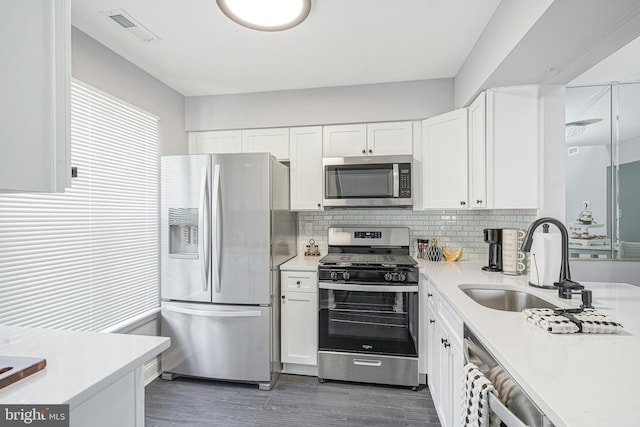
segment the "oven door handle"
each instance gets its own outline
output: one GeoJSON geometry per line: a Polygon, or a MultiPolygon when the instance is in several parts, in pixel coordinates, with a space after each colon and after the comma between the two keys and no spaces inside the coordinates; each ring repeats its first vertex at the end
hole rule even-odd
{"type": "Polygon", "coordinates": [[[419,285],[372,285],[350,284],[327,282],[319,282],[319,288],[321,289],[345,291],[377,292],[418,292],[419,288],[419,285]]]}

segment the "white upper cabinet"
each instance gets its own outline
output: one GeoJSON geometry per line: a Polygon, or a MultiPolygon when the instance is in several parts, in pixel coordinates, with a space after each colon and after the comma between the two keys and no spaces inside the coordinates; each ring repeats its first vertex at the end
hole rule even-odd
{"type": "Polygon", "coordinates": [[[70,80],[71,48],[70,41],[71,25],[69,0],[11,1],[2,3],[4,7],[0,22],[0,52],[2,56],[0,63],[0,91],[2,99],[0,114],[0,191],[35,192],[63,192],[70,183],[71,175],[70,152],[70,80]]]}
{"type": "Polygon", "coordinates": [[[387,122],[363,124],[337,125],[325,126],[323,132],[323,157],[375,156],[380,155],[411,155],[413,150],[412,124],[409,120],[401,122],[387,122]]]}
{"type": "Polygon", "coordinates": [[[258,129],[242,130],[242,152],[268,152],[275,156],[278,160],[283,161],[289,160],[289,128],[271,128],[267,129],[258,129]]]}
{"type": "Polygon", "coordinates": [[[469,176],[469,208],[487,208],[487,190],[486,179],[487,175],[486,160],[486,114],[485,93],[481,93],[468,108],[469,144],[468,150],[469,176]]]}
{"type": "Polygon", "coordinates": [[[322,210],[323,190],[322,181],[323,174],[322,167],[322,126],[317,126],[292,128],[291,127],[289,141],[290,165],[290,185],[291,211],[312,210],[322,210]]]}
{"type": "Polygon", "coordinates": [[[412,155],[412,123],[409,121],[398,122],[374,123],[367,124],[367,154],[372,155],[412,155]]]}
{"type": "Polygon", "coordinates": [[[366,155],[367,151],[367,139],[366,124],[353,124],[349,125],[340,125],[324,126],[323,131],[323,157],[336,157],[359,156],[366,155]]]}
{"type": "Polygon", "coordinates": [[[422,124],[422,173],[423,205],[424,209],[437,208],[467,208],[468,174],[467,154],[468,146],[467,126],[468,118],[467,109],[463,108],[424,120],[422,124]]]}
{"type": "Polygon", "coordinates": [[[486,92],[487,176],[487,187],[488,207],[499,209],[535,209],[539,208],[538,195],[538,183],[539,179],[538,164],[538,120],[539,90],[537,86],[516,86],[491,89],[486,92]]]}
{"type": "Polygon", "coordinates": [[[234,153],[238,153],[242,152],[242,134],[240,130],[232,130],[230,131],[217,131],[195,132],[189,133],[189,154],[211,154],[234,153]]]}
{"type": "Polygon", "coordinates": [[[278,160],[283,161],[289,160],[289,128],[271,128],[267,129],[230,130],[222,131],[215,131],[193,132],[189,133],[189,154],[216,154],[231,153],[254,152],[268,152],[275,156],[278,160]]]}

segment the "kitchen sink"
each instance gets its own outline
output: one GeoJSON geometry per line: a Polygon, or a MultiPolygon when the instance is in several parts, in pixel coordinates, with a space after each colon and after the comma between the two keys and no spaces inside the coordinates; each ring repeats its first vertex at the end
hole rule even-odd
{"type": "Polygon", "coordinates": [[[460,285],[460,289],[475,302],[483,306],[493,309],[505,311],[519,311],[530,308],[550,308],[554,309],[558,307],[532,294],[522,291],[503,289],[495,289],[475,287],[467,287],[470,285],[460,285]]]}

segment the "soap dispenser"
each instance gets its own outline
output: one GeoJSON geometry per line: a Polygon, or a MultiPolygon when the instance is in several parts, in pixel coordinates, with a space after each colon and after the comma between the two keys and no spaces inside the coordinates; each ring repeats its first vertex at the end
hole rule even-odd
{"type": "Polygon", "coordinates": [[[543,229],[542,233],[537,233],[533,241],[530,253],[529,284],[532,286],[547,289],[556,289],[553,283],[558,281],[559,273],[561,268],[562,250],[561,235],[556,233],[553,234],[549,233],[549,224],[543,224],[543,229]]]}

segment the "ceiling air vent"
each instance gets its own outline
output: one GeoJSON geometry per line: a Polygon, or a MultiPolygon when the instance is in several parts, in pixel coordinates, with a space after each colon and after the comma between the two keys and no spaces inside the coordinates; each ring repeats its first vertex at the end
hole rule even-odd
{"type": "Polygon", "coordinates": [[[161,39],[151,32],[125,11],[121,9],[114,10],[99,12],[110,18],[133,35],[146,42],[150,42],[161,39]]]}

